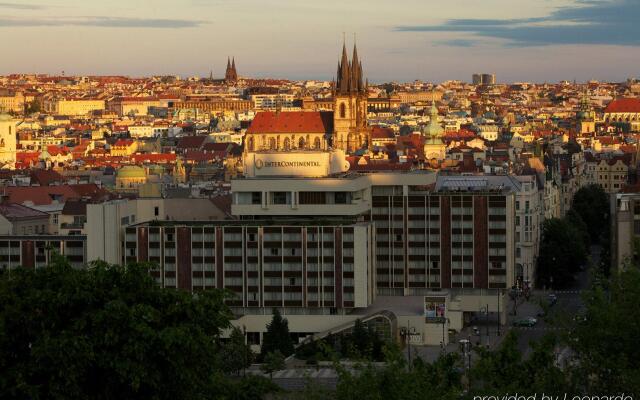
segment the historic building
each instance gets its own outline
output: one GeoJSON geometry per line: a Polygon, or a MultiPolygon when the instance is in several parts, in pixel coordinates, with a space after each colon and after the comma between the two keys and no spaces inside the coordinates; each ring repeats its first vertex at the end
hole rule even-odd
{"type": "Polygon", "coordinates": [[[440,125],[438,121],[438,111],[433,101],[430,111],[430,121],[424,128],[422,132],[425,138],[424,150],[425,158],[430,161],[433,160],[434,165],[446,158],[446,146],[443,141],[442,137],[444,130],[440,125]]]}
{"type": "Polygon", "coordinates": [[[592,133],[596,131],[595,124],[596,126],[596,116],[590,104],[590,100],[586,92],[582,98],[580,102],[579,110],[576,115],[576,130],[579,134],[583,134],[592,133]]]}
{"type": "Polygon", "coordinates": [[[17,121],[7,114],[0,113],[0,168],[9,169],[14,169],[16,160],[16,125],[17,121]]]}
{"type": "Polygon", "coordinates": [[[235,82],[238,80],[238,76],[235,64],[235,57],[231,62],[228,57],[227,68],[226,66],[225,77],[225,81],[230,82],[235,82]]]}
{"type": "Polygon", "coordinates": [[[358,58],[357,48],[354,44],[352,60],[348,60],[346,46],[343,45],[342,57],[337,70],[337,78],[334,90],[334,129],[333,146],[351,152],[370,146],[369,130],[367,123],[367,86],[363,80],[362,66],[358,58]]]}
{"type": "Polygon", "coordinates": [[[369,127],[367,123],[367,87],[363,79],[362,66],[358,58],[356,45],[354,47],[352,61],[348,59],[346,46],[343,46],[342,59],[338,65],[337,78],[334,88],[333,99],[333,111],[274,111],[258,113],[247,130],[245,138],[245,152],[253,152],[267,150],[287,151],[294,150],[325,150],[331,147],[351,152],[368,148],[371,144],[369,127]]]}

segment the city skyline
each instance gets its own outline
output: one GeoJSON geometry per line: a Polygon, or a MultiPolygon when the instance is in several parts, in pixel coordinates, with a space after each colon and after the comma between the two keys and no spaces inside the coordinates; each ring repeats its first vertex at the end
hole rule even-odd
{"type": "Polygon", "coordinates": [[[365,57],[364,72],[371,82],[426,80],[438,82],[453,79],[468,80],[474,72],[495,72],[499,82],[530,81],[589,80],[620,81],[637,76],[634,66],[640,61],[640,52],[636,52],[640,30],[633,22],[640,12],[640,6],[629,0],[553,0],[538,2],[519,1],[516,7],[504,0],[488,0],[480,7],[477,2],[466,0],[443,6],[431,1],[404,0],[399,3],[372,5],[359,0],[343,4],[333,0],[317,4],[305,1],[292,3],[283,0],[203,1],[141,1],[133,5],[120,0],[104,4],[68,0],[54,1],[42,0],[31,2],[1,2],[0,33],[17,39],[5,46],[5,58],[0,73],[40,73],[76,75],[116,75],[145,76],[163,74],[207,77],[212,69],[215,77],[223,77],[227,55],[235,56],[239,75],[258,78],[267,77],[293,79],[332,79],[344,35],[350,47],[356,34],[360,53],[365,57]]]}

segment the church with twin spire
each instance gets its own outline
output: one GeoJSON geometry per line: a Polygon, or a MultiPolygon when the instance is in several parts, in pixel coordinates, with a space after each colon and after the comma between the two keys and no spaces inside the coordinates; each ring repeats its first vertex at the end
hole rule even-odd
{"type": "Polygon", "coordinates": [[[245,152],[253,152],[267,150],[275,151],[341,149],[348,153],[365,152],[371,147],[370,129],[367,122],[367,109],[368,87],[355,43],[351,59],[349,59],[346,44],[343,44],[342,55],[337,68],[337,75],[333,85],[333,111],[267,111],[258,113],[247,130],[245,138],[245,152]]]}

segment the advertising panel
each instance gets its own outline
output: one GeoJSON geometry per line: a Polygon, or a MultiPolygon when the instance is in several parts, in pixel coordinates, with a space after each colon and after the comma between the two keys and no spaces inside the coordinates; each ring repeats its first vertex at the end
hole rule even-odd
{"type": "Polygon", "coordinates": [[[427,322],[440,322],[446,318],[446,296],[424,296],[424,315],[427,322]]]}

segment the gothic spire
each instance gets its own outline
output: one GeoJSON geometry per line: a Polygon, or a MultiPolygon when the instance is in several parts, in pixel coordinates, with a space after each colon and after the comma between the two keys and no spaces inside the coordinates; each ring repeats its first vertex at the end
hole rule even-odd
{"type": "Polygon", "coordinates": [[[351,63],[352,70],[351,73],[352,74],[351,79],[351,88],[350,88],[352,92],[356,92],[360,90],[360,84],[359,86],[360,76],[359,72],[360,64],[358,58],[357,47],[354,41],[353,53],[351,63]]]}
{"type": "Polygon", "coordinates": [[[348,57],[346,48],[346,44],[347,43],[343,42],[343,47],[342,56],[340,64],[339,83],[339,87],[338,92],[344,94],[349,93],[351,86],[351,66],[348,57]]]}

